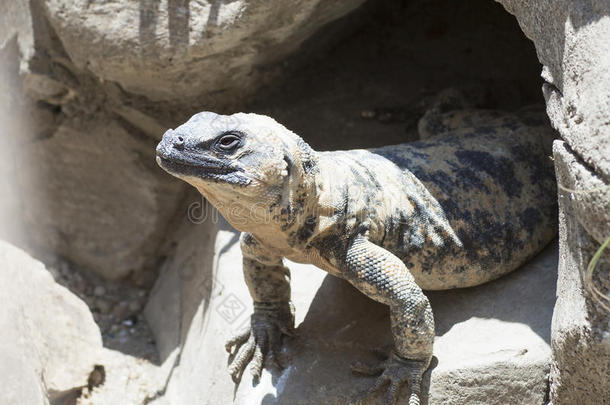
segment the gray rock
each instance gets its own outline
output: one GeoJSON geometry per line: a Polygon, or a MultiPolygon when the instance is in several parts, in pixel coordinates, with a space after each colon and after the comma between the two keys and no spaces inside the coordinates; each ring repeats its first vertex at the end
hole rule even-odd
{"type": "MultiPolygon", "coordinates": [[[[557,301],[553,315],[552,330],[552,340],[553,354],[551,366],[551,400],[554,405],[575,404],[606,404],[610,397],[610,315],[595,298],[592,286],[603,294],[610,297],[610,254],[607,248],[601,257],[589,282],[585,275],[590,261],[602,242],[598,236],[610,236],[610,190],[598,175],[592,171],[562,142],[557,141],[554,146],[554,156],[559,184],[574,192],[560,189],[559,195],[560,219],[560,254],[557,290],[557,301]]],[[[610,301],[597,297],[609,309],[610,301]]]]}
{"type": "MultiPolygon", "coordinates": [[[[455,291],[428,293],[436,315],[435,369],[427,377],[430,404],[504,404],[508,403],[543,404],[546,393],[550,356],[550,325],[554,296],[557,249],[553,245],[524,268],[506,277],[479,287],[455,291]]],[[[217,255],[209,254],[201,240],[215,226],[209,221],[199,225],[185,223],[175,238],[179,244],[169,258],[151,296],[146,313],[165,361],[176,361],[170,354],[179,353],[163,399],[171,403],[191,403],[212,404],[232,401],[233,384],[226,370],[228,356],[224,349],[224,341],[249,323],[251,301],[241,274],[241,257],[236,235],[222,224],[215,241],[208,239],[217,255]]],[[[237,404],[343,404],[356,393],[371,384],[373,380],[352,375],[349,366],[355,360],[374,361],[370,349],[387,347],[391,342],[387,308],[368,299],[348,284],[312,266],[290,263],[299,339],[288,342],[286,355],[292,358],[283,372],[264,373],[260,384],[253,386],[247,370],[236,394],[237,404]]]]}
{"type": "Polygon", "coordinates": [[[167,367],[162,368],[138,357],[127,355],[119,351],[103,348],[101,353],[103,369],[103,383],[91,389],[85,388],[75,404],[82,405],[118,404],[135,405],[146,404],[148,400],[156,396],[158,390],[162,388],[164,381],[168,374],[167,367]]]}
{"type": "Polygon", "coordinates": [[[606,0],[593,0],[582,2],[576,2],[569,0],[540,0],[535,2],[522,0],[498,0],[510,13],[515,15],[525,35],[533,41],[540,61],[544,66],[542,75],[547,84],[544,88],[548,114],[554,127],[585,162],[594,168],[600,177],[610,182],[610,96],[608,96],[610,87],[610,23],[610,3],[606,0]]]}
{"type": "Polygon", "coordinates": [[[190,204],[187,217],[182,217],[175,233],[168,235],[167,245],[173,246],[170,251],[148,300],[144,314],[154,334],[161,360],[165,360],[186,338],[194,315],[201,304],[205,310],[210,301],[210,295],[215,287],[214,271],[217,267],[215,244],[219,214],[213,207],[193,192],[189,194],[190,204]]]}
{"type": "Polygon", "coordinates": [[[32,18],[28,2],[23,0],[18,0],[14,1],[0,1],[0,49],[5,47],[8,41],[16,37],[22,54],[26,60],[32,56],[34,35],[33,36],[32,18]]]}
{"type": "Polygon", "coordinates": [[[0,373],[3,388],[0,394],[0,404],[44,404],[62,397],[87,384],[89,375],[98,361],[102,347],[101,335],[85,303],[55,282],[43,265],[19,249],[0,240],[0,285],[4,286],[0,299],[0,373]]]}
{"type": "Polygon", "coordinates": [[[84,123],[76,118],[64,121],[52,136],[27,145],[28,151],[21,165],[36,169],[19,171],[25,221],[26,225],[38,231],[29,235],[36,246],[44,246],[68,258],[80,267],[93,270],[109,279],[119,279],[141,269],[151,269],[157,247],[162,243],[163,232],[176,207],[176,202],[181,199],[184,186],[170,179],[154,164],[154,140],[135,137],[117,121],[101,115],[84,123]]]}
{"type": "Polygon", "coordinates": [[[104,99],[104,95],[85,78],[79,81],[86,84],[78,93],[78,100],[61,96],[76,93],[71,89],[64,91],[52,83],[69,83],[71,76],[63,66],[71,64],[63,59],[60,65],[44,58],[54,55],[61,59],[57,44],[36,40],[36,46],[26,40],[31,33],[26,29],[36,22],[36,31],[44,37],[46,24],[38,18],[22,26],[25,14],[37,15],[36,1],[27,7],[21,2],[0,2],[13,18],[8,26],[14,27],[13,31],[0,32],[1,55],[0,122],[3,126],[0,169],[4,175],[0,185],[7,196],[0,204],[0,234],[20,245],[28,245],[35,249],[39,258],[48,252],[61,255],[82,268],[95,271],[107,278],[116,279],[131,275],[138,281],[143,271],[153,268],[156,250],[161,243],[164,229],[183,195],[184,185],[170,179],[155,165],[154,158],[155,140],[142,135],[139,131],[107,111],[101,110],[98,98],[104,99]],[[66,111],[71,109],[77,111],[68,118],[66,111]],[[11,32],[17,35],[17,41],[10,39],[11,32]],[[93,108],[94,116],[84,108],[93,108]]]}
{"type": "Polygon", "coordinates": [[[94,295],[99,296],[103,296],[106,294],[106,290],[104,286],[99,285],[95,287],[93,291],[94,295]]]}
{"type": "MultiPolygon", "coordinates": [[[[544,65],[542,75],[546,83],[543,88],[548,114],[552,123],[566,143],[556,143],[554,153],[559,186],[560,216],[560,250],[558,292],[552,330],[553,358],[551,372],[551,400],[553,404],[604,403],[610,398],[610,331],[608,312],[596,301],[592,286],[607,296],[610,290],[608,252],[602,255],[593,279],[588,281],[584,278],[589,262],[600,245],[610,236],[609,189],[602,187],[610,181],[610,83],[610,3],[605,0],[595,0],[583,2],[541,0],[534,2],[519,0],[498,0],[511,13],[515,15],[524,33],[534,42],[540,62],[544,65]]],[[[610,302],[600,297],[601,302],[610,308],[610,302]]]]}
{"type": "Polygon", "coordinates": [[[328,2],[316,0],[303,0],[287,3],[279,1],[256,2],[245,0],[221,1],[177,1],[161,2],[153,0],[107,1],[101,2],[44,0],[46,14],[71,59],[79,69],[87,68],[101,79],[118,83],[129,92],[146,96],[154,100],[182,100],[202,96],[215,105],[228,93],[243,95],[250,93],[270,72],[257,71],[257,67],[272,63],[295,49],[320,26],[341,16],[361,4],[364,0],[347,0],[328,2]],[[91,44],[95,44],[96,51],[91,53],[91,44]]]}

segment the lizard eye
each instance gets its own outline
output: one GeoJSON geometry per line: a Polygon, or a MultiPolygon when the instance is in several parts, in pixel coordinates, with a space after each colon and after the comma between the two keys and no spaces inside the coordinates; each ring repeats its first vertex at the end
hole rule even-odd
{"type": "Polygon", "coordinates": [[[234,133],[226,133],[219,138],[216,144],[218,148],[224,151],[231,151],[235,149],[241,145],[241,137],[234,133]]]}

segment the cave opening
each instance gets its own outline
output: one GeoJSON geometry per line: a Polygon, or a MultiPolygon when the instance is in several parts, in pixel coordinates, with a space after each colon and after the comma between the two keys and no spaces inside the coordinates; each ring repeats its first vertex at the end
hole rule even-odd
{"type": "Polygon", "coordinates": [[[446,89],[456,88],[472,99],[474,106],[481,108],[511,110],[532,104],[543,104],[541,69],[533,44],[524,36],[515,18],[498,3],[486,0],[475,0],[467,2],[448,2],[440,0],[388,1],[367,1],[351,14],[324,27],[303,43],[293,55],[283,62],[281,77],[259,90],[245,110],[271,116],[306,139],[316,149],[327,150],[371,147],[417,140],[416,123],[433,96],[446,89]]]}

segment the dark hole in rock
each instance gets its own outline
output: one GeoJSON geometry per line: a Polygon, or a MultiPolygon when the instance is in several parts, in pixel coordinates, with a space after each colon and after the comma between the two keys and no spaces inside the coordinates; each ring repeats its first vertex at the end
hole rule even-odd
{"type": "Polygon", "coordinates": [[[420,0],[401,2],[383,0],[366,2],[361,8],[341,19],[322,28],[303,44],[285,63],[285,70],[281,78],[259,91],[254,100],[245,110],[270,115],[304,138],[316,149],[326,150],[371,147],[414,140],[416,135],[414,124],[422,113],[426,100],[446,88],[455,87],[474,93],[479,107],[511,110],[534,103],[543,104],[540,74],[541,69],[533,44],[522,33],[515,18],[498,3],[485,0],[463,2],[429,1],[420,0]],[[380,119],[363,120],[363,115],[376,110],[381,112],[380,119]]]}

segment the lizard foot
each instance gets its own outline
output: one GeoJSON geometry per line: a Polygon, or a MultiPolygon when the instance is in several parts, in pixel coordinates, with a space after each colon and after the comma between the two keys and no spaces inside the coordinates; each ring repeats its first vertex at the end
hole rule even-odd
{"type": "Polygon", "coordinates": [[[367,390],[358,395],[351,403],[351,405],[362,405],[386,384],[389,384],[385,397],[384,405],[392,405],[396,404],[401,386],[406,382],[411,390],[409,401],[409,405],[420,405],[420,397],[422,377],[429,364],[429,360],[413,360],[405,359],[392,352],[391,356],[383,362],[376,365],[369,365],[359,362],[352,364],[352,371],[359,374],[367,376],[379,376],[374,384],[367,390]]]}
{"type": "Polygon", "coordinates": [[[281,350],[283,336],[295,336],[294,321],[291,309],[271,304],[262,304],[256,303],[251,319],[251,324],[249,328],[230,339],[225,345],[226,350],[233,356],[228,369],[234,383],[238,384],[246,367],[250,362],[250,370],[255,382],[259,380],[262,372],[263,366],[272,364],[279,369],[284,368],[278,356],[281,350]]]}

